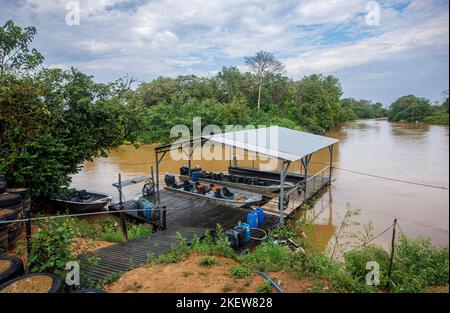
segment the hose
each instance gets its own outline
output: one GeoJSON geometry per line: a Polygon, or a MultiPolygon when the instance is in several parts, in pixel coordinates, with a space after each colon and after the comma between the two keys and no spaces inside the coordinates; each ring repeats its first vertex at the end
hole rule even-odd
{"type": "Polygon", "coordinates": [[[251,239],[261,241],[265,240],[267,237],[267,232],[265,230],[258,228],[250,228],[250,232],[252,230],[256,230],[262,232],[264,235],[264,237],[260,238],[256,237],[252,237],[250,236],[251,239]]]}
{"type": "Polygon", "coordinates": [[[284,290],[280,287],[266,274],[264,272],[258,271],[257,273],[259,274],[269,281],[273,286],[279,293],[284,293],[284,290]]]}

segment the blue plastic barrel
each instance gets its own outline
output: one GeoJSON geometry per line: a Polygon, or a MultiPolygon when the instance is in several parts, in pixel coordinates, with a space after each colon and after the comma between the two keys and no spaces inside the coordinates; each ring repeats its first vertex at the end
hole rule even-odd
{"type": "Polygon", "coordinates": [[[193,182],[194,181],[198,181],[199,177],[199,172],[192,172],[191,177],[193,182]]]}
{"type": "Polygon", "coordinates": [[[258,226],[258,215],[255,210],[253,210],[247,214],[247,224],[249,224],[251,228],[257,228],[258,226]]]}
{"type": "Polygon", "coordinates": [[[264,212],[262,208],[256,208],[255,210],[258,216],[258,227],[263,225],[264,223],[264,212]]]}
{"type": "Polygon", "coordinates": [[[249,237],[251,237],[250,226],[248,223],[240,223],[240,228],[241,226],[244,230],[245,228],[246,239],[246,243],[250,242],[251,238],[249,237]]]}

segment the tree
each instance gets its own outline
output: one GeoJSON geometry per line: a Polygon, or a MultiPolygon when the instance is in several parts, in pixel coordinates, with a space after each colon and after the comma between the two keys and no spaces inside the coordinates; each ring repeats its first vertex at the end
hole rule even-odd
{"type": "Polygon", "coordinates": [[[274,57],[274,55],[268,52],[264,51],[258,51],[255,56],[249,57],[245,57],[245,62],[250,68],[257,76],[258,80],[258,101],[257,105],[258,111],[260,108],[261,95],[263,80],[264,76],[269,73],[275,74],[280,73],[284,71],[284,65],[274,57]]]}
{"type": "Polygon", "coordinates": [[[36,27],[27,27],[24,29],[15,25],[13,21],[9,20],[2,26],[0,26],[0,76],[4,76],[7,73],[18,73],[22,74],[34,69],[42,63],[43,57],[36,49],[28,47],[36,33],[36,27]]]}
{"type": "Polygon", "coordinates": [[[75,69],[65,71],[58,69],[42,69],[32,75],[22,75],[22,71],[37,68],[40,64],[39,57],[30,63],[29,46],[30,40],[14,40],[15,36],[23,39],[25,32],[15,25],[11,34],[2,33],[0,47],[8,47],[11,54],[5,54],[5,60],[16,60],[3,68],[4,72],[0,77],[0,173],[5,174],[9,187],[29,187],[33,198],[57,192],[61,186],[68,186],[70,182],[70,175],[77,173],[83,162],[97,156],[105,156],[108,150],[118,146],[126,139],[133,140],[134,132],[126,132],[131,123],[128,109],[118,97],[115,89],[108,85],[95,83],[91,77],[75,69]],[[13,46],[8,40],[16,43],[17,47],[13,46]],[[16,59],[15,56],[24,56],[16,59]]]}
{"type": "Polygon", "coordinates": [[[429,100],[424,98],[420,98],[413,95],[408,95],[399,98],[394,102],[390,105],[388,112],[388,119],[395,121],[409,121],[407,122],[421,121],[432,113],[432,109],[431,104],[429,100]]]}

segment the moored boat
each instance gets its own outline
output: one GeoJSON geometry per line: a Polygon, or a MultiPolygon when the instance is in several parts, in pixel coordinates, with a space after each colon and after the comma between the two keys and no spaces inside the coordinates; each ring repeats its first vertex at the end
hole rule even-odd
{"type": "MultiPolygon", "coordinates": [[[[195,174],[199,181],[204,182],[224,185],[225,186],[229,186],[234,188],[247,190],[265,194],[269,194],[274,193],[279,191],[281,186],[280,181],[275,179],[264,178],[241,175],[228,174],[211,172],[201,171],[195,174]]],[[[296,186],[293,182],[285,182],[284,186],[284,190],[288,190],[296,186]]],[[[180,179],[187,179],[187,176],[180,175],[180,179]]]]}
{"type": "MultiPolygon", "coordinates": [[[[269,171],[261,170],[253,168],[245,167],[236,167],[230,166],[227,171],[231,174],[245,176],[258,177],[266,179],[273,179],[278,180],[281,174],[277,171],[269,171]]],[[[289,172],[286,176],[286,181],[297,183],[304,181],[304,175],[289,172]]]]}
{"type": "Polygon", "coordinates": [[[77,190],[64,199],[53,198],[49,201],[53,207],[59,211],[64,211],[68,210],[72,213],[78,214],[81,213],[88,213],[92,212],[101,211],[111,201],[111,197],[107,194],[96,192],[89,192],[85,190],[77,190]]]}
{"type": "Polygon", "coordinates": [[[232,188],[216,184],[202,184],[199,182],[193,182],[189,180],[185,180],[177,183],[174,175],[166,174],[165,179],[166,186],[165,189],[169,191],[181,193],[191,196],[206,200],[208,200],[234,207],[244,207],[270,200],[270,198],[258,193],[255,193],[232,188]]]}

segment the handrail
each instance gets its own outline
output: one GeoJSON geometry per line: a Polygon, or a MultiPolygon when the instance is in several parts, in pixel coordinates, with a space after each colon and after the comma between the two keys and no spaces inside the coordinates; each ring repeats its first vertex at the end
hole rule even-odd
{"type": "Polygon", "coordinates": [[[322,174],[324,174],[322,173],[330,168],[330,165],[327,165],[327,166],[315,174],[306,179],[306,183],[307,182],[322,174]]]}

